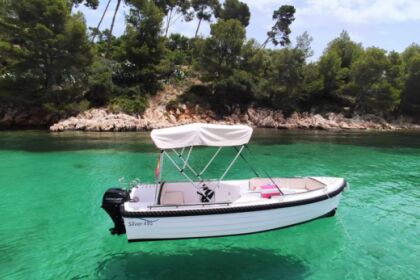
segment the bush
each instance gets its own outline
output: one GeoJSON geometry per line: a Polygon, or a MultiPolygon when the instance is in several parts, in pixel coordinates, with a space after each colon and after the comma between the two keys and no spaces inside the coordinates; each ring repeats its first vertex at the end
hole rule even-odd
{"type": "Polygon", "coordinates": [[[222,114],[230,113],[231,109],[234,105],[239,105],[243,108],[248,106],[254,99],[254,87],[251,75],[244,71],[234,71],[233,75],[228,78],[218,81],[214,83],[214,96],[213,109],[219,113],[222,114]]]}
{"type": "Polygon", "coordinates": [[[89,89],[87,95],[88,100],[95,106],[102,106],[106,104],[109,100],[113,90],[114,84],[113,86],[112,77],[113,74],[112,69],[113,62],[109,60],[102,58],[98,57],[95,61],[91,67],[89,71],[88,84],[89,89]]]}
{"type": "Polygon", "coordinates": [[[179,102],[175,99],[170,101],[169,101],[166,106],[166,108],[165,106],[166,111],[174,111],[178,108],[179,102]]]}
{"type": "Polygon", "coordinates": [[[57,103],[47,102],[42,104],[42,108],[46,111],[44,112],[59,114],[59,115],[63,115],[72,114],[72,115],[85,111],[89,109],[91,105],[89,101],[85,99],[83,99],[78,102],[74,101],[76,102],[67,103],[60,105],[55,104],[57,103]]]}
{"type": "Polygon", "coordinates": [[[212,99],[213,95],[212,96],[211,88],[205,85],[194,85],[189,88],[187,92],[180,96],[178,98],[181,103],[185,103],[195,105],[197,104],[201,106],[199,107],[206,108],[212,108],[211,103],[215,101],[212,99]]]}
{"type": "Polygon", "coordinates": [[[108,107],[111,112],[117,113],[122,112],[133,115],[134,114],[139,114],[144,112],[147,107],[148,103],[147,98],[143,96],[138,96],[133,98],[121,96],[122,97],[117,97],[112,99],[108,107]]]}

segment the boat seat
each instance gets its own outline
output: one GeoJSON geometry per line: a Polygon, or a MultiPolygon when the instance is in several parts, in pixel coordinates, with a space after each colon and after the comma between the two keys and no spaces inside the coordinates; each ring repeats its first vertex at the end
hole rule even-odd
{"type": "Polygon", "coordinates": [[[280,187],[281,185],[278,179],[276,178],[268,179],[270,178],[253,178],[249,180],[249,190],[254,191],[261,191],[261,187],[264,186],[269,185],[273,185],[273,182],[280,187]]]}
{"type": "Polygon", "coordinates": [[[237,186],[221,183],[217,189],[215,191],[215,201],[218,202],[225,202],[227,201],[232,202],[240,198],[241,196],[240,192],[240,188],[237,186]]]}
{"type": "Polygon", "coordinates": [[[177,205],[184,204],[184,196],[183,192],[177,191],[173,191],[175,192],[165,192],[161,199],[161,204],[164,205],[177,205]]]}
{"type": "Polygon", "coordinates": [[[325,187],[325,185],[318,181],[311,178],[271,178],[273,179],[265,178],[253,178],[249,180],[249,190],[254,191],[261,191],[261,186],[268,185],[272,185],[274,181],[280,188],[305,191],[310,191],[318,189],[325,187]]]}

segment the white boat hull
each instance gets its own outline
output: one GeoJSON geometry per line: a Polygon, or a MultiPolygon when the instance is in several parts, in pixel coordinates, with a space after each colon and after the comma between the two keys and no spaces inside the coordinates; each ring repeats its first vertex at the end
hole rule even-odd
{"type": "Polygon", "coordinates": [[[140,241],[191,238],[213,237],[246,234],[262,232],[287,227],[319,218],[328,214],[335,210],[338,206],[341,195],[341,193],[330,198],[311,203],[288,207],[244,212],[217,214],[167,217],[123,217],[126,230],[126,234],[129,241],[140,241]]]}

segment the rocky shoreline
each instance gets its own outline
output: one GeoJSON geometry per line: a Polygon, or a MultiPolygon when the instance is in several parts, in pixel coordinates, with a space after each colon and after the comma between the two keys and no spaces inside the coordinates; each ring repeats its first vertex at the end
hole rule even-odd
{"type": "Polygon", "coordinates": [[[0,129],[23,129],[27,128],[34,129],[43,129],[48,128],[51,124],[59,122],[63,116],[58,113],[47,112],[41,108],[35,107],[28,108],[26,107],[2,106],[0,109],[0,129]]]}
{"type": "MultiPolygon", "coordinates": [[[[7,105],[0,106],[0,129],[12,129],[33,128],[42,129],[49,128],[51,132],[72,131],[146,131],[156,128],[161,128],[197,122],[204,123],[239,124],[246,124],[253,127],[285,129],[349,130],[386,130],[409,129],[420,129],[420,125],[409,119],[402,118],[389,122],[380,117],[373,115],[355,115],[351,117],[347,117],[342,114],[332,113],[323,114],[295,113],[286,118],[281,111],[264,108],[249,107],[245,112],[236,107],[231,115],[220,118],[213,111],[203,108],[198,105],[184,104],[178,102],[178,97],[184,93],[188,85],[181,86],[167,85],[155,95],[150,97],[148,107],[143,114],[131,115],[113,112],[106,108],[93,108],[80,113],[74,116],[57,112],[53,113],[48,112],[41,108],[35,107],[30,108],[7,105]]],[[[198,83],[193,81],[190,83],[198,83]]]]}
{"type": "Polygon", "coordinates": [[[57,132],[73,130],[88,131],[144,131],[153,129],[197,122],[206,123],[237,124],[246,124],[255,127],[266,128],[289,129],[351,130],[386,130],[409,129],[420,129],[419,125],[414,124],[401,120],[390,123],[375,115],[354,116],[350,118],[346,118],[343,114],[329,113],[324,115],[305,113],[295,113],[286,119],[281,111],[275,111],[263,108],[250,108],[245,112],[242,113],[238,110],[234,113],[219,120],[213,112],[202,110],[197,106],[194,108],[189,108],[184,104],[175,109],[167,111],[163,108],[150,108],[142,115],[133,116],[122,113],[113,113],[104,108],[91,109],[81,113],[74,117],[67,118],[56,123],[50,127],[50,131],[57,132]]]}

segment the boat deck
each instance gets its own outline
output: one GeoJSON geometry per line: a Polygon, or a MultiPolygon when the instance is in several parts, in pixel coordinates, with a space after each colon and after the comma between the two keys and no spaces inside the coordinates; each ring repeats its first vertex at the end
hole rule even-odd
{"type": "Polygon", "coordinates": [[[209,209],[253,206],[276,204],[283,202],[288,203],[295,201],[311,199],[318,196],[322,196],[339,188],[344,184],[343,178],[327,177],[306,177],[304,178],[258,178],[247,180],[211,181],[199,182],[195,185],[188,182],[169,182],[162,185],[156,184],[141,184],[133,188],[130,195],[132,199],[124,204],[124,208],[126,212],[163,211],[209,209]],[[209,202],[201,202],[200,197],[197,193],[203,185],[214,191],[214,195],[209,202]],[[273,181],[280,189],[283,194],[278,194],[278,189],[274,186],[273,181]]]}

